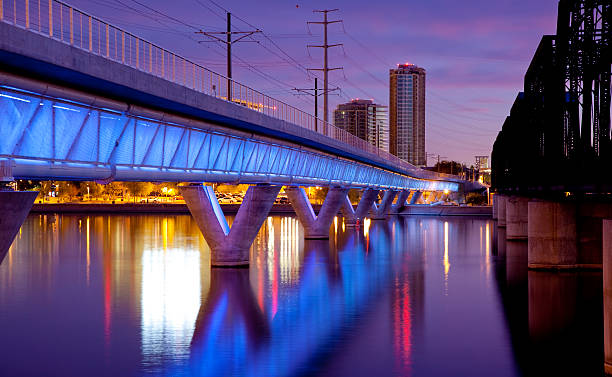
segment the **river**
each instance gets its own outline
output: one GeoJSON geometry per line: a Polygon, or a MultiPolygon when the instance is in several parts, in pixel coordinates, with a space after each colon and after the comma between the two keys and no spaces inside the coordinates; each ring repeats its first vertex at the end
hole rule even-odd
{"type": "Polygon", "coordinates": [[[190,215],[56,215],[30,214],[0,268],[0,376],[488,376],[557,375],[594,376],[603,375],[602,271],[555,273],[526,270],[527,243],[506,241],[502,230],[487,218],[395,217],[385,221],[368,221],[359,229],[344,227],[341,217],[333,223],[330,240],[304,241],[302,228],[294,217],[269,216],[252,247],[250,269],[210,268],[209,249],[190,215]]]}

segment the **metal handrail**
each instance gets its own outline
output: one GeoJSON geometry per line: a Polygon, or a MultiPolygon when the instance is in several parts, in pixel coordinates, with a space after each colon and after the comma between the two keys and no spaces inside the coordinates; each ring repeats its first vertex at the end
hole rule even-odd
{"type": "Polygon", "coordinates": [[[88,52],[131,67],[200,92],[302,127],[342,142],[350,146],[376,155],[394,164],[401,169],[417,173],[421,178],[438,179],[455,177],[424,171],[348,132],[323,121],[305,112],[210,70],[176,54],[57,0],[0,0],[0,21],[11,24],[65,43],[88,52]]]}

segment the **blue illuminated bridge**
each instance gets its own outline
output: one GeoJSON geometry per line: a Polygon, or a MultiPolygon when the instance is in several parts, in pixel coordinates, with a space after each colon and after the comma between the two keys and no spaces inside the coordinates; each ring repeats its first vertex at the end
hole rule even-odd
{"type": "MultiPolygon", "coordinates": [[[[0,158],[3,180],[21,179],[92,180],[100,182],[123,181],[174,181],[192,183],[181,187],[181,192],[212,250],[214,265],[248,264],[248,249],[283,185],[308,238],[327,238],[332,218],[341,210],[348,223],[357,224],[366,216],[379,217],[400,209],[404,204],[422,202],[424,196],[433,201],[464,188],[459,178],[422,170],[300,110],[238,83],[63,3],[52,0],[0,0],[0,158]],[[202,182],[252,183],[230,230],[210,185],[203,187],[202,182]],[[314,214],[302,187],[329,186],[328,196],[318,215],[314,214]],[[355,209],[346,196],[349,188],[363,188],[360,204],[355,209]]],[[[31,207],[32,193],[5,193],[3,214],[31,207]]],[[[5,233],[16,232],[23,219],[15,215],[15,222],[5,233]]]]}

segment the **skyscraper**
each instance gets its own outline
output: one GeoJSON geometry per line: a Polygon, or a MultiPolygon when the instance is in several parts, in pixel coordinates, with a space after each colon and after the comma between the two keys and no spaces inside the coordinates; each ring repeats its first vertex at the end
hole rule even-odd
{"type": "Polygon", "coordinates": [[[376,104],[371,100],[363,100],[357,99],[344,104],[339,104],[334,113],[334,125],[344,130],[365,140],[383,150],[389,152],[389,136],[388,111],[387,106],[376,104]]]}
{"type": "Polygon", "coordinates": [[[397,69],[390,69],[390,98],[389,102],[390,120],[390,152],[398,157],[415,165],[422,166],[426,165],[425,138],[425,84],[426,70],[411,64],[400,64],[397,69]]]}

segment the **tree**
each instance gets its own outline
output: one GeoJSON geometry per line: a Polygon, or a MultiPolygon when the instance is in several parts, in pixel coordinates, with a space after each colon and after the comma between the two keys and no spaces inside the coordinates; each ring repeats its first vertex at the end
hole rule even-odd
{"type": "Polygon", "coordinates": [[[453,174],[457,175],[458,174],[462,171],[465,166],[462,164],[458,162],[454,161],[448,161],[444,160],[446,161],[440,161],[440,163],[436,163],[433,168],[434,171],[447,174],[453,174]]]}
{"type": "Polygon", "coordinates": [[[468,193],[466,197],[466,204],[477,205],[483,205],[487,203],[487,196],[479,193],[473,192],[472,193],[468,193]]]}
{"type": "Polygon", "coordinates": [[[94,182],[87,181],[85,182],[80,182],[79,185],[79,190],[83,198],[89,198],[93,197],[95,198],[100,196],[104,190],[102,185],[98,184],[94,182]]]}
{"type": "Polygon", "coordinates": [[[103,194],[110,200],[114,200],[119,196],[123,197],[125,189],[123,182],[111,182],[105,185],[102,185],[103,190],[103,194]]]}
{"type": "Polygon", "coordinates": [[[223,193],[228,193],[233,194],[238,193],[238,194],[246,192],[249,186],[245,184],[233,185],[219,184],[215,189],[216,192],[223,193]]]}
{"type": "Polygon", "coordinates": [[[153,184],[149,182],[127,182],[124,184],[126,188],[128,193],[136,200],[136,196],[147,196],[153,189],[153,184]]]}
{"type": "Polygon", "coordinates": [[[354,189],[350,189],[348,195],[349,198],[352,204],[358,204],[361,199],[362,194],[361,190],[354,189]]]}
{"type": "Polygon", "coordinates": [[[58,188],[58,195],[63,199],[69,201],[73,201],[74,198],[78,195],[79,191],[78,187],[78,183],[72,182],[60,182],[57,184],[58,188]]]}
{"type": "Polygon", "coordinates": [[[313,192],[313,198],[315,202],[315,204],[323,204],[329,190],[327,187],[316,187],[313,192]]]}

